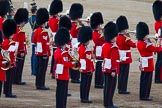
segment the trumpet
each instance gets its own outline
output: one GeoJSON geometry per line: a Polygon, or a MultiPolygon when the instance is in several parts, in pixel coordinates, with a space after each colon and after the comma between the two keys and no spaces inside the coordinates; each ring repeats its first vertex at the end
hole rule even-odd
{"type": "Polygon", "coordinates": [[[91,15],[92,17],[92,12],[88,17],[84,18],[81,18],[80,21],[84,22],[88,22],[89,24],[90,20],[91,15]]]}
{"type": "Polygon", "coordinates": [[[66,10],[66,12],[58,14],[61,16],[65,15],[69,15],[69,10],[66,10]]]}
{"type": "Polygon", "coordinates": [[[8,51],[1,49],[1,54],[3,58],[3,62],[8,64],[6,65],[8,66],[2,67],[1,68],[1,69],[7,71],[5,70],[9,70],[11,66],[11,62],[8,51]]]}

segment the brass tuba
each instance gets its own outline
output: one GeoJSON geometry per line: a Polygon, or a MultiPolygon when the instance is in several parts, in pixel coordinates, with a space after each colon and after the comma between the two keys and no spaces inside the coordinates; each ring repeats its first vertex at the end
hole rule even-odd
{"type": "Polygon", "coordinates": [[[76,62],[77,66],[72,68],[74,70],[79,70],[80,68],[80,64],[78,55],[74,49],[75,48],[69,48],[68,53],[71,57],[73,60],[74,61],[76,62]]]}
{"type": "Polygon", "coordinates": [[[7,71],[5,70],[9,70],[11,66],[11,62],[10,57],[8,51],[1,49],[1,54],[3,58],[3,61],[7,63],[7,66],[3,67],[1,67],[1,69],[7,71]]]}

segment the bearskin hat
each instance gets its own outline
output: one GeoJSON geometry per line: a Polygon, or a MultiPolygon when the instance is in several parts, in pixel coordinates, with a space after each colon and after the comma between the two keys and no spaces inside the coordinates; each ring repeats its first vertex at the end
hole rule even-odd
{"type": "Polygon", "coordinates": [[[27,23],[28,21],[29,12],[28,11],[26,8],[19,8],[16,13],[14,17],[14,21],[15,20],[17,24],[19,24],[23,22],[27,23]]]}
{"type": "Polygon", "coordinates": [[[92,31],[91,27],[87,26],[84,26],[80,28],[78,35],[78,42],[83,43],[85,43],[92,39],[92,31]]]}
{"type": "Polygon", "coordinates": [[[149,29],[148,25],[144,22],[139,22],[136,27],[136,38],[139,40],[143,40],[143,38],[147,35],[149,35],[149,29]]]}
{"type": "Polygon", "coordinates": [[[127,19],[125,16],[122,16],[118,17],[116,22],[118,33],[122,31],[123,30],[129,29],[129,27],[127,19]]]}
{"type": "Polygon", "coordinates": [[[90,19],[90,24],[92,29],[94,29],[99,25],[104,23],[103,18],[101,12],[97,12],[93,13],[90,19]]]}
{"type": "Polygon", "coordinates": [[[83,8],[82,4],[78,3],[74,3],[73,5],[72,3],[69,13],[69,17],[70,15],[71,20],[76,20],[74,19],[82,18],[83,12],[83,8]]]}
{"type": "Polygon", "coordinates": [[[36,12],[37,8],[37,6],[35,2],[30,4],[31,6],[31,12],[34,13],[36,12]]]}
{"type": "Polygon", "coordinates": [[[152,8],[155,21],[156,20],[160,20],[160,19],[162,16],[162,10],[161,12],[162,8],[162,1],[158,0],[157,0],[153,3],[152,8]]]}
{"type": "Polygon", "coordinates": [[[64,45],[69,43],[70,39],[70,34],[68,30],[66,28],[62,27],[61,29],[60,27],[55,36],[55,42],[56,46],[60,47],[64,45]]]}
{"type": "Polygon", "coordinates": [[[10,9],[10,3],[6,0],[0,0],[0,16],[4,17],[10,9]]]}
{"type": "Polygon", "coordinates": [[[8,38],[12,35],[16,33],[16,26],[17,28],[16,23],[13,19],[8,19],[6,20],[5,20],[2,26],[2,30],[5,37],[8,38]]]}
{"type": "Polygon", "coordinates": [[[69,30],[70,30],[72,26],[70,18],[67,16],[65,15],[61,17],[59,23],[59,28],[64,27],[68,29],[69,30]]]}
{"type": "Polygon", "coordinates": [[[53,0],[50,6],[50,7],[49,11],[50,15],[54,15],[58,13],[63,11],[63,5],[61,0],[53,0]]]}
{"type": "Polygon", "coordinates": [[[117,34],[117,28],[116,24],[111,21],[112,22],[108,22],[104,27],[104,37],[106,42],[111,42],[112,39],[117,36],[118,32],[117,34]]]}
{"type": "Polygon", "coordinates": [[[48,12],[46,8],[41,8],[39,9],[38,10],[36,16],[37,16],[36,19],[37,24],[40,26],[49,20],[49,16],[48,12]]]}

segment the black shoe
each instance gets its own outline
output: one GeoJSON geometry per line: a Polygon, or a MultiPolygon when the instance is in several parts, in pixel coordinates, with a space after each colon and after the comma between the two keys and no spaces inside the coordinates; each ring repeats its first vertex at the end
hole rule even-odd
{"type": "Polygon", "coordinates": [[[140,100],[147,101],[152,101],[153,99],[149,97],[150,98],[140,98],[140,100]]]}
{"type": "Polygon", "coordinates": [[[158,80],[156,80],[155,83],[158,84],[162,83],[162,81],[158,80]]]}
{"type": "Polygon", "coordinates": [[[90,100],[86,100],[82,99],[81,102],[84,103],[92,103],[92,101],[90,100]]]}
{"type": "Polygon", "coordinates": [[[95,85],[95,88],[103,88],[103,85],[95,85]]]}
{"type": "Polygon", "coordinates": [[[130,92],[128,91],[123,91],[119,90],[118,93],[119,94],[130,94],[130,92]]]}
{"type": "Polygon", "coordinates": [[[72,95],[68,93],[67,95],[68,97],[72,95]]]}
{"type": "Polygon", "coordinates": [[[105,107],[108,108],[118,108],[118,106],[112,105],[114,106],[105,107]]]}
{"type": "Polygon", "coordinates": [[[79,80],[71,80],[71,83],[76,83],[80,84],[82,82],[79,80]]]}
{"type": "Polygon", "coordinates": [[[37,87],[38,90],[49,90],[51,88],[44,86],[40,87],[37,87]]]}
{"type": "Polygon", "coordinates": [[[26,82],[17,82],[16,85],[26,85],[26,82]]]}
{"type": "Polygon", "coordinates": [[[18,97],[14,94],[8,94],[10,95],[5,95],[6,98],[14,98],[18,97]]]}

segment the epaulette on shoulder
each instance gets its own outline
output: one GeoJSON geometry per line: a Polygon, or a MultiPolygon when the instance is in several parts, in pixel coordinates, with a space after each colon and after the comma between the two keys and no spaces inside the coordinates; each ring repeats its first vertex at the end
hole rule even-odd
{"type": "Polygon", "coordinates": [[[152,43],[150,42],[145,41],[146,45],[146,48],[152,45],[152,43]]]}
{"type": "Polygon", "coordinates": [[[126,36],[125,42],[126,41],[131,40],[131,38],[126,36]]]}
{"type": "Polygon", "coordinates": [[[19,29],[21,30],[17,33],[23,33],[26,32],[22,29],[19,29]]]}
{"type": "Polygon", "coordinates": [[[44,27],[41,33],[47,32],[47,31],[44,27]]]}
{"type": "Polygon", "coordinates": [[[115,43],[117,42],[114,42],[111,48],[118,48],[117,44],[115,43]]]}
{"type": "Polygon", "coordinates": [[[11,40],[9,44],[9,45],[17,43],[15,41],[11,40]]]}

